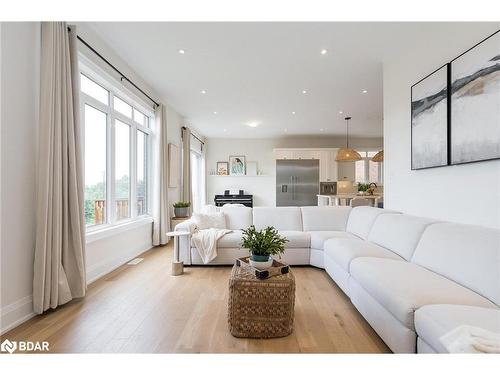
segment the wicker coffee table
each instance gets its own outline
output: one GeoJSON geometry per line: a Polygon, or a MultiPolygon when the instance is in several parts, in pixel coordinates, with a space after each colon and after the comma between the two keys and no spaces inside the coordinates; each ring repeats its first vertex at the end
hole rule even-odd
{"type": "Polygon", "coordinates": [[[283,337],[289,335],[293,330],[295,291],[295,280],[291,271],[285,274],[274,276],[260,281],[247,269],[234,265],[230,277],[229,288],[228,320],[230,333],[235,337],[246,338],[268,338],[283,337]]]}

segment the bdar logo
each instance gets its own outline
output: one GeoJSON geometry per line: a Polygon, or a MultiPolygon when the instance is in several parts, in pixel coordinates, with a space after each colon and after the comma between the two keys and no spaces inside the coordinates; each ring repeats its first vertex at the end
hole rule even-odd
{"type": "Polygon", "coordinates": [[[7,339],[3,341],[0,346],[0,351],[4,352],[8,352],[12,354],[16,349],[17,347],[17,342],[13,342],[7,339]]]}

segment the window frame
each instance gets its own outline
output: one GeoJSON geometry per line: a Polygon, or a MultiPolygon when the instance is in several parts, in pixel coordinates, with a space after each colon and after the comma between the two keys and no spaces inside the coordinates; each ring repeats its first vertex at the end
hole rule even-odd
{"type": "MultiPolygon", "coordinates": [[[[372,158],[371,156],[366,156],[370,153],[376,153],[381,150],[367,149],[355,149],[363,158],[357,162],[362,161],[364,162],[364,181],[356,181],[356,174],[355,175],[355,183],[369,183],[374,182],[379,186],[383,186],[383,163],[378,163],[378,169],[379,181],[370,181],[369,174],[370,162],[372,158]]],[[[355,173],[356,173],[356,165],[355,168],[355,173]]]]}
{"type": "MultiPolygon", "coordinates": [[[[106,113],[106,222],[102,224],[97,224],[86,226],[86,233],[98,232],[103,230],[146,219],[151,218],[152,214],[152,158],[154,131],[153,127],[154,121],[154,111],[149,105],[132,93],[124,90],[116,84],[116,80],[111,77],[100,68],[89,62],[84,56],[80,55],[79,63],[80,67],[80,73],[108,91],[109,99],[107,105],[94,98],[80,90],[80,117],[83,135],[85,131],[85,104],[106,113]],[[115,131],[116,119],[129,126],[129,208],[129,218],[117,220],[116,210],[115,147],[115,131]],[[145,155],[146,159],[145,175],[147,179],[146,184],[146,213],[138,216],[137,209],[137,134],[139,130],[147,136],[145,145],[146,149],[145,155]],[[131,119],[114,109],[114,97],[118,98],[133,107],[131,119]],[[134,118],[134,108],[146,116],[146,124],[137,123],[134,118]]],[[[83,160],[85,161],[85,136],[82,136],[82,143],[83,160]]]]}

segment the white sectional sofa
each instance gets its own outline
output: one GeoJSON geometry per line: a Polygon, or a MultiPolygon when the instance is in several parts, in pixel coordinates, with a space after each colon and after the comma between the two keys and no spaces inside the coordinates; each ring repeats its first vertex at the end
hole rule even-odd
{"type": "MultiPolygon", "coordinates": [[[[267,208],[223,207],[227,227],[234,231],[218,240],[218,256],[211,264],[233,264],[236,257],[244,256],[249,253],[240,247],[241,229],[253,224],[259,229],[272,225],[289,239],[283,259],[291,265],[310,265],[323,268],[337,284],[350,298],[353,304],[390,348],[397,353],[424,353],[447,352],[439,338],[459,325],[471,325],[480,327],[500,334],[500,230],[438,221],[371,207],[287,207],[267,208]]],[[[189,237],[180,242],[181,260],[188,265],[203,264],[189,237]]],[[[177,225],[176,230],[196,230],[192,220],[177,225]]]]}

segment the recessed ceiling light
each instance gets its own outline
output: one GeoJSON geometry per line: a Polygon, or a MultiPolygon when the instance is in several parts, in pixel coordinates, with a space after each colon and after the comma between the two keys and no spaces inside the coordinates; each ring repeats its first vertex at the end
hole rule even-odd
{"type": "Polygon", "coordinates": [[[215,111],[212,113],[215,115],[217,115],[217,112],[215,111]]]}
{"type": "Polygon", "coordinates": [[[297,113],[294,111],[291,112],[293,116],[294,115],[297,113]]]}
{"type": "Polygon", "coordinates": [[[201,94],[205,94],[208,92],[205,90],[201,90],[200,92],[201,94]]]}
{"type": "Polygon", "coordinates": [[[180,54],[185,54],[185,50],[183,49],[179,49],[178,52],[180,54]]]}
{"type": "Polygon", "coordinates": [[[248,126],[254,128],[260,125],[259,124],[259,123],[255,121],[253,122],[249,122],[245,124],[248,126]]]}
{"type": "Polygon", "coordinates": [[[223,132],[226,132],[227,130],[228,129],[223,129],[223,132]]]}
{"type": "Polygon", "coordinates": [[[343,114],[343,111],[339,111],[339,114],[343,114]]]}
{"type": "Polygon", "coordinates": [[[322,128],[320,128],[320,131],[323,132],[325,130],[322,128]]]}
{"type": "Polygon", "coordinates": [[[323,49],[320,51],[321,55],[326,55],[328,51],[325,49],[323,49]]]}
{"type": "Polygon", "coordinates": [[[302,94],[307,94],[307,90],[302,90],[302,94]]]}
{"type": "Polygon", "coordinates": [[[363,88],[362,93],[366,94],[368,92],[365,88],[364,90],[363,88]]]}
{"type": "Polygon", "coordinates": [[[285,128],[284,131],[285,132],[287,132],[289,130],[285,128]]]}

